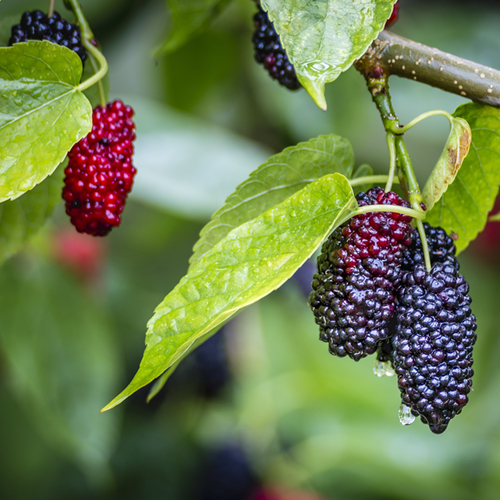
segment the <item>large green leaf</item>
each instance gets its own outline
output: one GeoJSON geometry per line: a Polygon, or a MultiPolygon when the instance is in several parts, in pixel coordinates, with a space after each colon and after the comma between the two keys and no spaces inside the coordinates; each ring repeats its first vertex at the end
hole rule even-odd
{"type": "Polygon", "coordinates": [[[200,30],[206,28],[231,1],[232,0],[168,0],[172,26],[169,35],[167,39],[158,50],[157,54],[169,52],[178,48],[186,42],[192,36],[200,30]]]}
{"type": "Polygon", "coordinates": [[[364,53],[383,28],[392,11],[396,0],[261,0],[262,8],[267,11],[281,39],[282,44],[295,68],[299,80],[320,107],[326,110],[326,103],[324,95],[324,85],[334,80],[364,53]]]}
{"type": "Polygon", "coordinates": [[[54,173],[37,186],[20,197],[0,204],[0,264],[15,253],[25,241],[42,227],[51,215],[56,205],[61,201],[62,181],[64,172],[62,164],[54,173]]]}
{"type": "Polygon", "coordinates": [[[468,245],[484,228],[498,192],[500,183],[500,110],[484,105],[472,103],[468,103],[458,107],[453,116],[465,119],[469,123],[472,133],[472,141],[470,150],[453,182],[427,215],[427,220],[430,224],[443,227],[447,232],[452,232],[459,236],[455,244],[459,252],[465,249],[468,245]]]}
{"type": "Polygon", "coordinates": [[[332,134],[325,136],[321,136],[288,148],[268,160],[250,175],[248,179],[238,186],[233,194],[228,197],[224,206],[213,215],[211,221],[201,230],[200,239],[195,245],[193,255],[190,260],[191,266],[195,265],[199,260],[206,253],[232,230],[242,224],[255,218],[272,207],[278,204],[311,182],[328,174],[338,172],[349,178],[353,175],[354,155],[351,144],[347,140],[332,134]]]}
{"type": "Polygon", "coordinates": [[[352,190],[346,178],[339,174],[332,174],[313,182],[277,206],[235,229],[204,256],[199,261],[157,308],[153,317],[149,322],[146,337],[146,348],[139,370],[128,387],[103,410],[114,407],[140,388],[152,381],[177,362],[196,340],[215,328],[244,307],[259,300],[283,284],[314,252],[336,224],[357,206],[352,190]]]}
{"type": "Polygon", "coordinates": [[[5,265],[0,272],[0,315],[2,323],[0,338],[3,366],[13,391],[22,403],[43,438],[61,453],[77,463],[96,482],[109,479],[108,462],[116,440],[119,414],[101,417],[96,410],[114,392],[121,370],[115,343],[102,308],[86,294],[76,281],[58,268],[29,255],[29,261],[14,260],[5,265]]]}
{"type": "Polygon", "coordinates": [[[434,205],[441,197],[448,187],[454,180],[463,162],[469,151],[471,140],[471,132],[470,127],[467,121],[458,117],[453,117],[450,131],[448,139],[444,149],[437,163],[427,181],[422,193],[427,210],[431,210],[434,205]]]}
{"type": "Polygon", "coordinates": [[[80,81],[82,67],[80,58],[72,51],[64,47],[44,41],[31,41],[0,49],[0,173],[0,202],[18,197],[35,186],[52,173],[61,162],[72,145],[87,134],[92,128],[92,111],[89,101],[76,87],[80,81]]]}

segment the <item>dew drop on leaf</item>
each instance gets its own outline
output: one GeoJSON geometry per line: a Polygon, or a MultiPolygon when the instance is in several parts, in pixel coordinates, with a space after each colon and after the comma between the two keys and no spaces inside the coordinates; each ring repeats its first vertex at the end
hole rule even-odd
{"type": "Polygon", "coordinates": [[[415,421],[415,416],[412,415],[411,410],[408,406],[403,403],[401,403],[398,414],[400,423],[405,426],[410,425],[415,421]]]}

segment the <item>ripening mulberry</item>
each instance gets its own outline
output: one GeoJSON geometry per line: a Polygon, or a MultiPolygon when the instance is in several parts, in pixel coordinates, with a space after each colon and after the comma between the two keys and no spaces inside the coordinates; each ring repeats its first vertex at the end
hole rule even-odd
{"type": "MultiPolygon", "coordinates": [[[[347,223],[334,231],[323,245],[322,250],[317,262],[318,271],[313,278],[309,302],[315,316],[316,323],[320,326],[320,339],[329,343],[330,353],[342,357],[347,355],[356,361],[376,351],[379,343],[388,337],[388,322],[394,310],[394,295],[400,280],[403,251],[411,242],[411,218],[405,215],[389,212],[374,212],[356,216],[347,223]]],[[[357,198],[359,206],[378,204],[395,205],[409,207],[408,203],[392,192],[386,193],[378,186],[365,193],[358,193],[357,198]]]]}
{"type": "Polygon", "coordinates": [[[413,415],[418,416],[437,434],[443,432],[452,418],[459,413],[468,401],[468,394],[471,390],[473,370],[472,349],[476,339],[476,319],[470,308],[471,301],[468,284],[458,270],[458,265],[446,261],[435,263],[429,273],[422,264],[417,264],[413,270],[404,273],[397,297],[397,311],[395,333],[392,339],[392,361],[397,377],[403,403],[410,407],[413,415]]]}
{"type": "Polygon", "coordinates": [[[135,126],[132,120],[133,112],[132,108],[123,104],[119,99],[104,107],[98,106],[93,113],[93,129],[86,137],[75,144],[68,154],[69,163],[65,171],[63,198],[66,202],[66,211],[77,231],[97,236],[104,236],[121,222],[120,217],[128,194],[131,190],[136,170],[132,165],[133,143],[135,136],[135,126]]]}
{"type": "Polygon", "coordinates": [[[272,78],[278,80],[279,83],[291,90],[296,90],[302,87],[297,78],[295,70],[281,44],[280,38],[274,27],[273,23],[269,20],[268,15],[259,5],[259,10],[254,17],[255,29],[252,40],[254,47],[256,61],[264,66],[272,78]]]}
{"type": "Polygon", "coordinates": [[[15,43],[24,42],[31,40],[46,40],[68,48],[74,51],[81,59],[83,64],[87,56],[86,52],[82,44],[80,31],[78,27],[62,18],[58,12],[54,12],[53,16],[49,17],[40,10],[36,10],[32,12],[25,12],[22,16],[20,24],[12,27],[9,42],[10,47],[15,43]]]}

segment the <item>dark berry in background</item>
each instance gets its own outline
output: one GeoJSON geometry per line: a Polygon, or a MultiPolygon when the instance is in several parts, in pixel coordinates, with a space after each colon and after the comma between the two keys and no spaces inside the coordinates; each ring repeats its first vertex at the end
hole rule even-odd
{"type": "Polygon", "coordinates": [[[231,379],[231,373],[229,369],[223,330],[221,330],[196,349],[192,354],[193,368],[193,373],[196,379],[196,385],[200,395],[207,398],[213,398],[218,396],[222,393],[229,383],[231,379]]]}
{"type": "Polygon", "coordinates": [[[49,17],[38,9],[32,12],[25,12],[22,16],[20,24],[12,27],[11,36],[9,41],[9,45],[30,40],[46,40],[68,48],[78,54],[84,64],[87,54],[82,44],[80,31],[78,27],[62,18],[58,12],[54,12],[53,17],[49,17]]]}
{"type": "Polygon", "coordinates": [[[404,274],[397,298],[397,312],[395,334],[392,339],[393,351],[393,365],[398,378],[398,383],[403,403],[410,407],[413,414],[429,425],[431,431],[437,434],[444,432],[450,420],[462,411],[467,402],[472,383],[473,368],[472,350],[476,339],[476,319],[470,308],[471,301],[468,284],[458,270],[458,266],[448,262],[433,264],[429,273],[423,265],[416,265],[414,269],[404,274]]]}
{"type": "Polygon", "coordinates": [[[254,47],[256,61],[264,66],[272,78],[277,80],[282,85],[291,90],[296,90],[302,87],[298,80],[293,66],[288,59],[287,55],[281,45],[280,38],[266,12],[259,7],[259,12],[255,14],[254,19],[255,29],[252,40],[254,47]]]}
{"type": "Polygon", "coordinates": [[[197,485],[198,491],[195,497],[198,500],[250,500],[260,484],[242,447],[234,442],[214,449],[208,452],[200,474],[197,478],[197,485]]]}
{"type": "Polygon", "coordinates": [[[385,25],[384,29],[388,29],[395,23],[396,23],[399,17],[399,0],[394,4],[393,10],[390,17],[387,21],[385,25]]]}
{"type": "MultiPolygon", "coordinates": [[[[400,280],[403,252],[411,242],[411,218],[405,215],[389,212],[373,212],[353,217],[349,222],[335,230],[324,244],[317,262],[318,271],[313,278],[309,302],[314,314],[316,323],[320,326],[320,339],[328,343],[331,354],[342,357],[347,355],[356,361],[367,355],[375,353],[380,342],[389,337],[388,322],[394,310],[394,298],[400,280]]],[[[365,193],[361,192],[357,196],[359,207],[377,204],[394,205],[408,207],[408,203],[392,192],[386,193],[378,186],[365,193]]]]}
{"type": "Polygon", "coordinates": [[[93,112],[93,129],[86,137],[75,144],[68,154],[69,163],[65,170],[64,186],[62,195],[66,203],[66,211],[77,231],[97,236],[104,236],[110,232],[112,228],[120,225],[122,213],[128,194],[131,190],[136,170],[132,165],[133,143],[135,137],[135,126],[132,120],[133,112],[132,108],[117,100],[103,108],[99,105],[93,112]]]}

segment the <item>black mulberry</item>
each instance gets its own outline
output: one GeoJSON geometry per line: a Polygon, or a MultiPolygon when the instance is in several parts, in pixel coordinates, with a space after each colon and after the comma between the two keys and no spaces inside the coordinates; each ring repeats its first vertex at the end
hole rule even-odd
{"type": "Polygon", "coordinates": [[[255,29],[252,40],[254,47],[256,61],[264,66],[272,78],[278,80],[279,83],[291,90],[298,90],[301,86],[297,78],[295,70],[281,44],[279,36],[275,29],[273,24],[269,19],[267,13],[258,5],[259,10],[254,17],[255,29]]]}
{"type": "MultiPolygon", "coordinates": [[[[324,244],[317,262],[318,271],[313,278],[309,302],[315,316],[316,323],[320,326],[320,339],[329,343],[330,353],[342,357],[347,355],[356,361],[376,351],[379,343],[388,337],[388,322],[394,310],[394,295],[400,280],[403,251],[411,242],[411,218],[405,215],[389,212],[375,212],[356,216],[348,223],[336,229],[324,244]]],[[[409,207],[408,203],[392,192],[385,193],[381,188],[377,187],[356,196],[359,206],[378,204],[395,205],[409,207]]]]}
{"type": "Polygon", "coordinates": [[[87,54],[82,44],[80,31],[78,27],[62,18],[58,12],[54,12],[53,16],[49,17],[40,10],[36,10],[32,12],[25,12],[22,16],[20,24],[12,27],[11,36],[9,41],[9,45],[30,40],[46,40],[66,47],[76,52],[84,64],[87,54]]]}
{"type": "Polygon", "coordinates": [[[431,272],[427,272],[425,266],[419,264],[411,271],[404,273],[397,300],[396,332],[392,339],[393,350],[392,359],[402,397],[402,402],[411,409],[412,414],[421,418],[422,422],[428,424],[432,432],[438,434],[443,432],[452,418],[459,413],[468,401],[468,394],[471,390],[473,370],[472,349],[476,339],[476,319],[471,310],[468,284],[458,270],[458,265],[448,262],[438,262],[433,265],[431,272]]]}
{"type": "MultiPolygon", "coordinates": [[[[454,265],[459,265],[455,257],[456,249],[453,239],[447,235],[446,231],[440,227],[435,227],[431,226],[427,223],[423,223],[431,261],[432,264],[440,262],[441,263],[447,262],[454,265]]],[[[403,255],[402,269],[406,271],[410,271],[414,269],[417,264],[424,264],[424,259],[420,236],[418,230],[414,227],[412,237],[412,242],[403,255]]]]}

